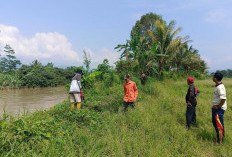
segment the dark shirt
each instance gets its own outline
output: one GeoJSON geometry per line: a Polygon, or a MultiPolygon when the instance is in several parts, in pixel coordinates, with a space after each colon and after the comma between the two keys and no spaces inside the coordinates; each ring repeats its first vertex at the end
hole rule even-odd
{"type": "Polygon", "coordinates": [[[197,104],[197,102],[196,97],[199,93],[198,89],[196,92],[196,89],[193,84],[191,86],[190,84],[185,98],[187,104],[189,102],[192,106],[196,106],[197,104]]]}
{"type": "Polygon", "coordinates": [[[145,76],[140,78],[142,86],[143,85],[145,85],[146,77],[145,76]]]}

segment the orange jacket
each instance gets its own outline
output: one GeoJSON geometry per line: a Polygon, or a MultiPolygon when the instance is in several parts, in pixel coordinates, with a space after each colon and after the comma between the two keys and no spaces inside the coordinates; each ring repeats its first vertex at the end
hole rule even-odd
{"type": "Polygon", "coordinates": [[[134,102],[136,99],[138,95],[138,92],[137,87],[135,83],[136,82],[130,81],[129,82],[124,84],[124,101],[127,102],[134,102]]]}

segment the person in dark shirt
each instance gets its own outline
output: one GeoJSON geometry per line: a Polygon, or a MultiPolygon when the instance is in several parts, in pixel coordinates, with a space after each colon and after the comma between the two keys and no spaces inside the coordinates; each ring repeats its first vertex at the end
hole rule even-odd
{"type": "Polygon", "coordinates": [[[197,102],[196,98],[199,93],[199,92],[194,85],[194,79],[192,77],[188,77],[187,82],[187,83],[189,86],[185,99],[187,104],[186,117],[186,125],[189,130],[191,126],[192,125],[196,126],[196,112],[195,108],[197,104],[197,102]]]}
{"type": "Polygon", "coordinates": [[[144,86],[146,82],[146,77],[145,73],[142,73],[141,78],[140,76],[141,84],[144,86]]]}

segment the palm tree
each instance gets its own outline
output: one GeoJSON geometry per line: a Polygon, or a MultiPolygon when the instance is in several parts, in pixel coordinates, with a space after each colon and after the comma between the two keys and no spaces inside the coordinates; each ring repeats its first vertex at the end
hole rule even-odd
{"type": "Polygon", "coordinates": [[[200,71],[204,73],[207,68],[205,61],[204,61],[201,59],[197,49],[194,49],[191,45],[187,50],[188,55],[183,59],[182,65],[185,71],[188,73],[192,70],[200,71]]]}
{"type": "Polygon", "coordinates": [[[177,72],[179,72],[179,69],[180,71],[182,65],[184,65],[182,64],[188,60],[189,59],[187,59],[189,55],[188,46],[187,44],[183,45],[180,49],[175,55],[176,56],[172,59],[172,63],[174,63],[171,65],[175,67],[177,72]]]}
{"type": "Polygon", "coordinates": [[[119,52],[123,50],[122,55],[121,53],[121,58],[124,57],[126,57],[126,60],[129,61],[129,49],[130,51],[129,46],[129,42],[127,39],[126,44],[121,44],[117,45],[114,49],[118,49],[118,53],[119,52]]]}
{"type": "Polygon", "coordinates": [[[154,43],[155,42],[156,42],[158,47],[158,55],[157,53],[158,58],[158,62],[159,66],[158,73],[159,79],[161,75],[163,70],[164,64],[169,62],[175,55],[176,53],[180,48],[181,47],[188,42],[187,39],[189,37],[180,38],[182,37],[176,37],[177,35],[182,29],[183,28],[179,27],[176,30],[175,28],[176,22],[173,20],[167,25],[165,21],[161,20],[157,20],[155,30],[148,30],[148,33],[151,37],[154,43]]]}

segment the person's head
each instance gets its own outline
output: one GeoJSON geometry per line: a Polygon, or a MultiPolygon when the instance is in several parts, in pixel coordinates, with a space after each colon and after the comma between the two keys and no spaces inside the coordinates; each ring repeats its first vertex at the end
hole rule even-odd
{"type": "Polygon", "coordinates": [[[124,80],[128,83],[130,80],[130,75],[128,74],[124,76],[124,80]]]}
{"type": "Polygon", "coordinates": [[[194,83],[194,79],[192,77],[188,77],[187,80],[187,84],[189,85],[194,83]]]}
{"type": "Polygon", "coordinates": [[[215,83],[220,82],[221,82],[221,81],[223,78],[223,74],[219,73],[216,72],[213,77],[213,80],[215,83]]]}
{"type": "Polygon", "coordinates": [[[77,72],[79,74],[83,75],[83,73],[81,69],[77,69],[76,73],[77,72]]]}

